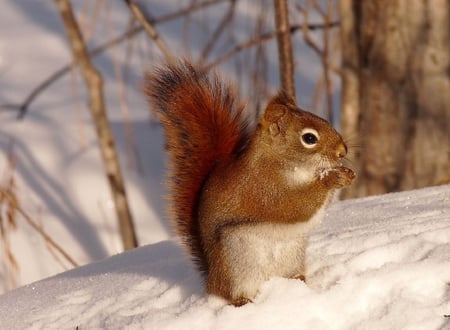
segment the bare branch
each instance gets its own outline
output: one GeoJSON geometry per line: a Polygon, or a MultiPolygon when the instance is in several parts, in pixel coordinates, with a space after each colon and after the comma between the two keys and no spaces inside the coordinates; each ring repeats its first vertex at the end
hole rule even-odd
{"type": "Polygon", "coordinates": [[[91,61],[90,56],[88,52],[71,7],[69,0],[55,0],[59,10],[72,49],[73,55],[79,67],[89,91],[89,109],[96,127],[97,136],[99,141],[103,162],[115,205],[124,249],[130,249],[137,246],[137,241],[132,218],[127,199],[125,187],[122,176],[114,141],[109,124],[106,113],[103,92],[103,81],[101,76],[91,61]]]}
{"type": "Polygon", "coordinates": [[[287,0],[274,0],[275,18],[275,25],[278,32],[277,35],[277,39],[279,60],[280,74],[281,88],[290,95],[295,98],[295,86],[293,53],[291,39],[288,9],[287,0]]]}
{"type": "MultiPolygon", "coordinates": [[[[18,119],[23,119],[32,104],[38,96],[50,86],[61,78],[76,66],[75,60],[73,62],[63,66],[51,74],[33,89],[23,102],[16,104],[6,104],[0,105],[0,109],[14,111],[18,111],[18,119]]],[[[207,65],[207,68],[211,68],[227,60],[232,57],[237,53],[260,43],[273,39],[276,35],[275,31],[265,33],[258,37],[249,40],[236,46],[228,52],[217,58],[212,62],[207,65]]],[[[178,11],[160,17],[152,21],[152,24],[155,25],[175,19],[197,10],[229,0],[207,0],[199,3],[195,2],[188,6],[178,11]]],[[[133,27],[117,37],[109,40],[90,51],[89,54],[93,57],[101,54],[108,49],[117,45],[135,36],[144,30],[142,26],[133,27]]],[[[334,21],[327,26],[320,24],[306,24],[308,30],[312,31],[327,28],[333,28],[340,25],[339,21],[334,21]]],[[[294,25],[290,27],[290,33],[292,34],[303,28],[303,25],[294,25]]],[[[340,73],[339,69],[329,65],[333,72],[340,73]]]]}
{"type": "Polygon", "coordinates": [[[166,59],[170,61],[174,61],[175,57],[169,49],[164,41],[160,37],[153,26],[150,20],[136,3],[132,0],[124,0],[130,9],[134,16],[139,22],[142,26],[146,32],[154,41],[166,58],[166,59]]]}
{"type": "MultiPolygon", "coordinates": [[[[6,104],[0,105],[1,109],[16,111],[18,111],[18,118],[23,119],[30,106],[36,98],[39,95],[51,85],[66,74],[76,66],[75,60],[72,62],[62,67],[51,74],[33,89],[23,102],[16,104],[6,104]]],[[[194,2],[190,5],[180,10],[160,17],[151,22],[154,25],[169,21],[180,17],[194,11],[229,0],[208,0],[201,2],[194,2]]],[[[133,27],[117,37],[107,41],[89,52],[90,56],[96,56],[108,49],[119,44],[125,40],[132,38],[144,30],[142,26],[133,27]]]]}
{"type": "Polygon", "coordinates": [[[318,56],[322,57],[322,51],[317,43],[311,36],[306,22],[309,18],[309,10],[310,9],[306,8],[301,7],[303,6],[297,5],[298,10],[303,14],[303,20],[302,29],[305,42],[316,52],[318,56]]]}
{"type": "MultiPolygon", "coordinates": [[[[332,81],[329,73],[332,71],[339,73],[330,62],[330,43],[329,28],[325,28],[323,31],[323,45],[321,48],[310,34],[310,31],[305,23],[303,23],[302,29],[305,42],[316,52],[322,62],[324,86],[326,91],[326,104],[328,119],[332,122],[334,118],[333,104],[332,99],[332,81]]],[[[297,5],[297,9],[303,14],[303,22],[309,21],[309,12],[311,4],[314,8],[322,17],[325,26],[329,26],[332,21],[331,19],[332,13],[332,5],[331,1],[327,0],[327,10],[324,9],[317,0],[308,0],[306,9],[300,5],[297,5]]]]}
{"type": "Polygon", "coordinates": [[[210,39],[207,43],[201,54],[200,59],[201,62],[204,62],[212,50],[215,44],[225,29],[225,28],[232,20],[235,10],[236,0],[231,0],[230,5],[228,10],[221,21],[218,25],[216,29],[212,34],[211,38],[210,39]]]}
{"type": "MultiPolygon", "coordinates": [[[[259,44],[265,42],[269,41],[277,36],[277,31],[271,31],[262,34],[255,38],[249,39],[249,40],[235,46],[228,52],[217,58],[212,62],[206,65],[205,69],[209,69],[218,65],[221,63],[226,61],[241,51],[259,44]]],[[[332,28],[337,26],[341,23],[337,22],[331,22],[327,27],[322,24],[307,24],[308,30],[315,30],[327,28],[332,28]]],[[[290,34],[294,34],[301,29],[303,29],[304,24],[297,25],[291,25],[289,30],[290,34]]]]}

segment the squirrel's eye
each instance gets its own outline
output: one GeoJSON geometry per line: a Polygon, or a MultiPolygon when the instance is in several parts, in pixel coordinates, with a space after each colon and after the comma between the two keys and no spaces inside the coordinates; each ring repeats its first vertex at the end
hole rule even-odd
{"type": "Polygon", "coordinates": [[[302,138],[305,143],[309,145],[316,144],[317,142],[317,137],[311,133],[307,133],[303,135],[302,138]]]}
{"type": "Polygon", "coordinates": [[[304,129],[301,134],[301,141],[304,147],[309,148],[313,148],[318,143],[319,139],[319,135],[317,131],[313,129],[307,128],[308,129],[304,129]]]}

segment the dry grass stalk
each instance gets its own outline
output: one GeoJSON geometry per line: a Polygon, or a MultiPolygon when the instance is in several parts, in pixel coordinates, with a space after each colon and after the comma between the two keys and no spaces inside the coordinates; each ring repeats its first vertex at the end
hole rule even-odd
{"type": "Polygon", "coordinates": [[[21,215],[24,220],[43,238],[46,244],[60,253],[64,258],[68,262],[74,267],[78,267],[79,265],[69,254],[66,250],[51,237],[42,227],[42,226],[32,219],[24,209],[18,204],[16,209],[17,213],[21,215]]]}
{"type": "Polygon", "coordinates": [[[10,237],[11,232],[17,228],[17,210],[19,203],[15,192],[16,188],[16,185],[13,173],[15,168],[15,159],[12,154],[13,153],[9,151],[8,158],[7,168],[4,172],[4,178],[1,180],[5,183],[0,182],[0,240],[2,244],[2,248],[5,258],[2,260],[5,271],[6,283],[6,288],[11,289],[17,287],[17,279],[20,268],[17,260],[13,252],[10,237]]]}
{"type": "Polygon", "coordinates": [[[0,183],[0,237],[3,243],[5,254],[7,255],[11,268],[18,272],[19,268],[18,263],[12,252],[9,236],[10,232],[17,229],[19,216],[27,222],[44,240],[47,245],[55,250],[69,263],[74,267],[77,267],[78,265],[65,249],[60,245],[43,229],[41,225],[31,218],[27,212],[23,208],[20,203],[16,193],[17,188],[14,174],[16,161],[12,151],[10,151],[8,157],[8,166],[4,173],[5,176],[2,180],[5,184],[0,183]]]}

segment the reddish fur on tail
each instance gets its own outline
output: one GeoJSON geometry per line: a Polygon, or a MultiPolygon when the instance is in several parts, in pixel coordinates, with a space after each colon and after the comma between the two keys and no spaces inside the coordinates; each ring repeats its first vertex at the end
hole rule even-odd
{"type": "Polygon", "coordinates": [[[175,64],[171,64],[147,74],[145,90],[153,110],[157,115],[165,130],[167,151],[169,155],[169,182],[171,210],[176,230],[190,250],[192,256],[199,269],[203,272],[207,272],[207,265],[197,222],[197,207],[203,185],[207,177],[213,170],[216,164],[229,161],[235,158],[248,141],[247,124],[243,116],[243,107],[237,104],[233,93],[229,85],[221,83],[216,75],[210,75],[185,61],[175,64]]]}

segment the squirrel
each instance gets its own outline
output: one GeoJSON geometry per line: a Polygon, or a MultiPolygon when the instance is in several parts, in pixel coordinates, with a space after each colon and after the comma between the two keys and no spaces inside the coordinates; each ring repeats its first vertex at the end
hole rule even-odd
{"type": "Polygon", "coordinates": [[[325,120],[298,107],[292,97],[282,90],[270,100],[258,123],[252,126],[244,107],[237,102],[231,84],[222,82],[218,74],[209,73],[185,60],[181,60],[157,68],[146,75],[144,90],[148,97],[149,103],[164,129],[169,162],[168,171],[169,207],[176,231],[205,279],[207,293],[225,298],[231,305],[240,306],[253,301],[262,283],[273,277],[280,277],[305,280],[305,250],[309,232],[321,219],[334,191],[351,184],[356,175],[352,170],[343,166],[342,162],[347,153],[347,147],[339,133],[325,120]]]}

